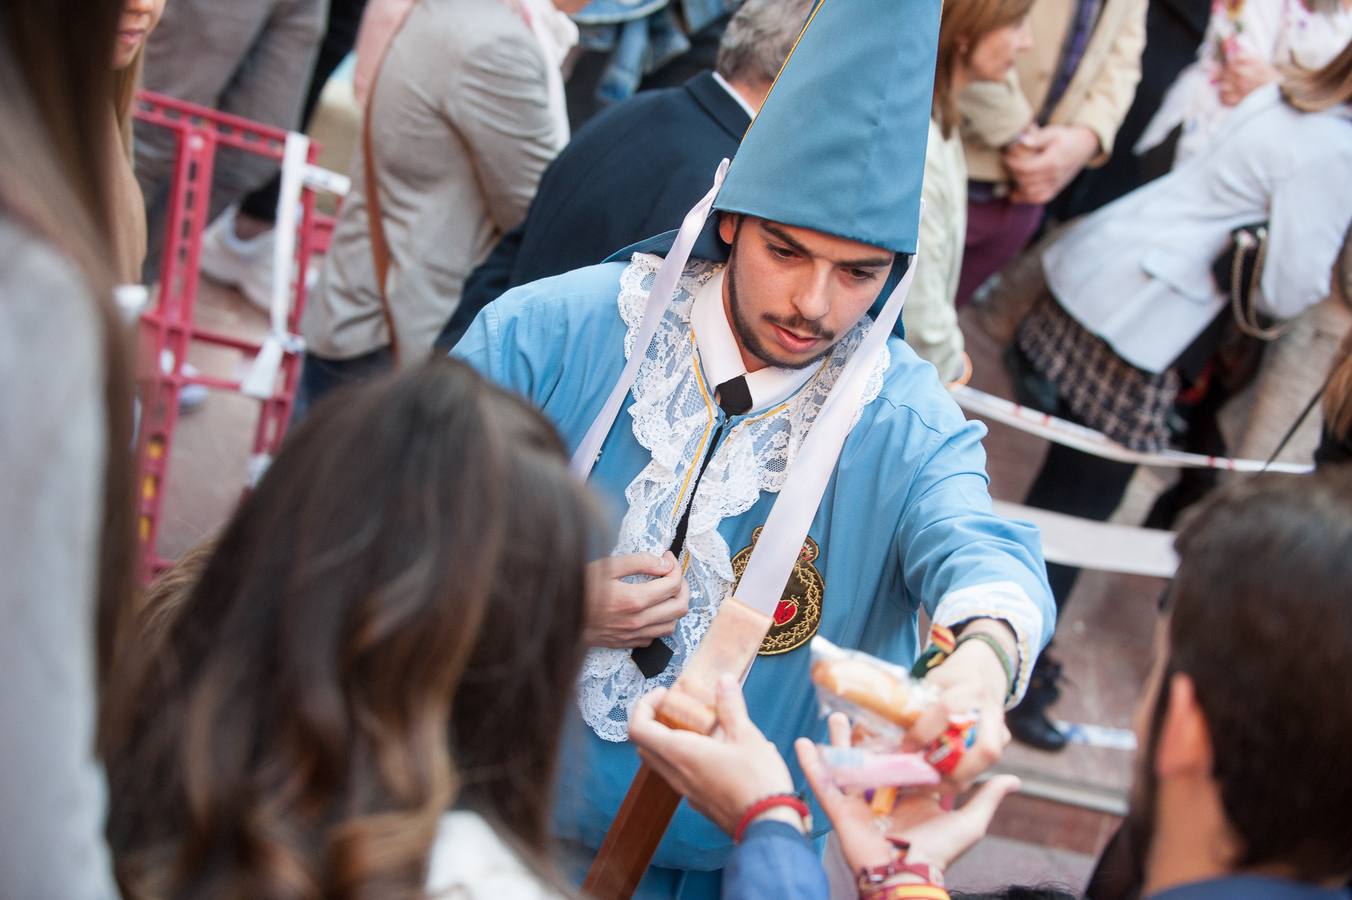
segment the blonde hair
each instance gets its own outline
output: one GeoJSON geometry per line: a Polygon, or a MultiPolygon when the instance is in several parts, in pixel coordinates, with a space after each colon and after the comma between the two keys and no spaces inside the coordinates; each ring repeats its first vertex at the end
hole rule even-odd
{"type": "Polygon", "coordinates": [[[1352,103],[1352,41],[1323,69],[1310,72],[1298,72],[1290,75],[1281,86],[1282,94],[1288,104],[1303,112],[1320,112],[1342,104],[1352,103]]]}
{"type": "Polygon", "coordinates": [[[946,139],[958,125],[957,96],[953,86],[958,64],[969,59],[979,41],[993,31],[1016,24],[1027,15],[1033,4],[1033,0],[951,0],[943,5],[938,45],[934,86],[932,114],[946,139]]]}

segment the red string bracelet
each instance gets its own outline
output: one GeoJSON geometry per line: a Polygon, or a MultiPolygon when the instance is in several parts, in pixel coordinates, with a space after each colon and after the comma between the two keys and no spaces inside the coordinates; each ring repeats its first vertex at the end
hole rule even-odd
{"type": "Polygon", "coordinates": [[[806,830],[810,830],[811,817],[809,808],[803,800],[795,794],[783,793],[768,796],[752,804],[745,812],[741,818],[734,832],[734,842],[740,844],[747,829],[753,820],[768,810],[779,807],[786,807],[795,811],[802,819],[806,830]]]}

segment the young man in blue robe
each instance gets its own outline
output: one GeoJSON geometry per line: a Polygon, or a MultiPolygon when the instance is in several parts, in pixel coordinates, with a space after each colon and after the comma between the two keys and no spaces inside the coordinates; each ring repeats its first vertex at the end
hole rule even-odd
{"type": "MultiPolygon", "coordinates": [[[[741,145],[713,206],[718,211],[683,262],[681,236],[664,235],[621,252],[612,261],[522,286],[485,308],[454,351],[490,378],[524,395],[545,412],[574,450],[581,444],[634,351],[643,361],[590,471],[590,482],[613,509],[619,537],[610,556],[593,566],[598,585],[588,628],[593,644],[578,685],[582,727],[563,760],[557,826],[563,840],[595,852],[639,765],[627,736],[627,711],[644,692],[673,684],[738,578],[817,414],[872,322],[867,311],[890,296],[914,254],[939,18],[939,0],[823,0],[741,145]],[[653,284],[667,254],[684,265],[646,350],[637,337],[653,284]]],[[[950,710],[982,710],[980,738],[964,773],[990,765],[1008,740],[1001,709],[1021,697],[1034,660],[1053,632],[1054,618],[1037,531],[992,513],[980,424],[967,422],[931,367],[894,336],[873,360],[866,390],[745,688],[750,715],[785,755],[795,737],[823,733],[809,676],[808,641],[815,635],[910,666],[920,652],[919,611],[970,639],[928,676],[950,710]]],[[[676,814],[638,897],[715,897],[730,842],[713,824],[684,807],[676,814]]]]}

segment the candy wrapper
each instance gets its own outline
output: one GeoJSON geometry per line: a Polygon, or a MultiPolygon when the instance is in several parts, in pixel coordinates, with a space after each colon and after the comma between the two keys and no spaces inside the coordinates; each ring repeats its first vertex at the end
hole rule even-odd
{"type": "Polygon", "coordinates": [[[892,750],[900,746],[905,734],[926,708],[937,700],[936,692],[910,677],[904,669],[858,651],[842,649],[818,636],[811,641],[811,677],[815,686],[823,716],[837,711],[845,713],[856,726],[856,744],[875,749],[892,750]]]}
{"type": "Polygon", "coordinates": [[[820,754],[836,785],[844,790],[871,790],[887,787],[911,787],[937,785],[941,779],[940,773],[926,761],[922,753],[886,753],[855,747],[819,746],[820,754]]]}
{"type": "MultiPolygon", "coordinates": [[[[952,772],[976,739],[976,715],[950,718],[948,730],[917,754],[897,752],[907,732],[928,706],[938,700],[935,691],[912,677],[905,670],[858,651],[844,650],[817,636],[811,644],[812,663],[811,674],[823,713],[844,712],[854,724],[853,744],[850,748],[820,747],[823,759],[837,785],[845,789],[879,790],[895,797],[889,789],[933,785],[952,772]]],[[[890,809],[890,799],[883,804],[890,809]]]]}

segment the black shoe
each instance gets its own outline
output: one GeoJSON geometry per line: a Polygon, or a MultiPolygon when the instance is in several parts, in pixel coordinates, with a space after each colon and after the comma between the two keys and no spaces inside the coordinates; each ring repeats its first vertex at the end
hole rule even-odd
{"type": "Polygon", "coordinates": [[[1046,711],[1060,697],[1061,664],[1044,654],[1036,663],[1024,698],[1019,705],[1007,713],[1006,722],[1013,737],[1022,743],[1045,751],[1054,752],[1062,750],[1067,744],[1066,737],[1047,716],[1046,711]]]}

